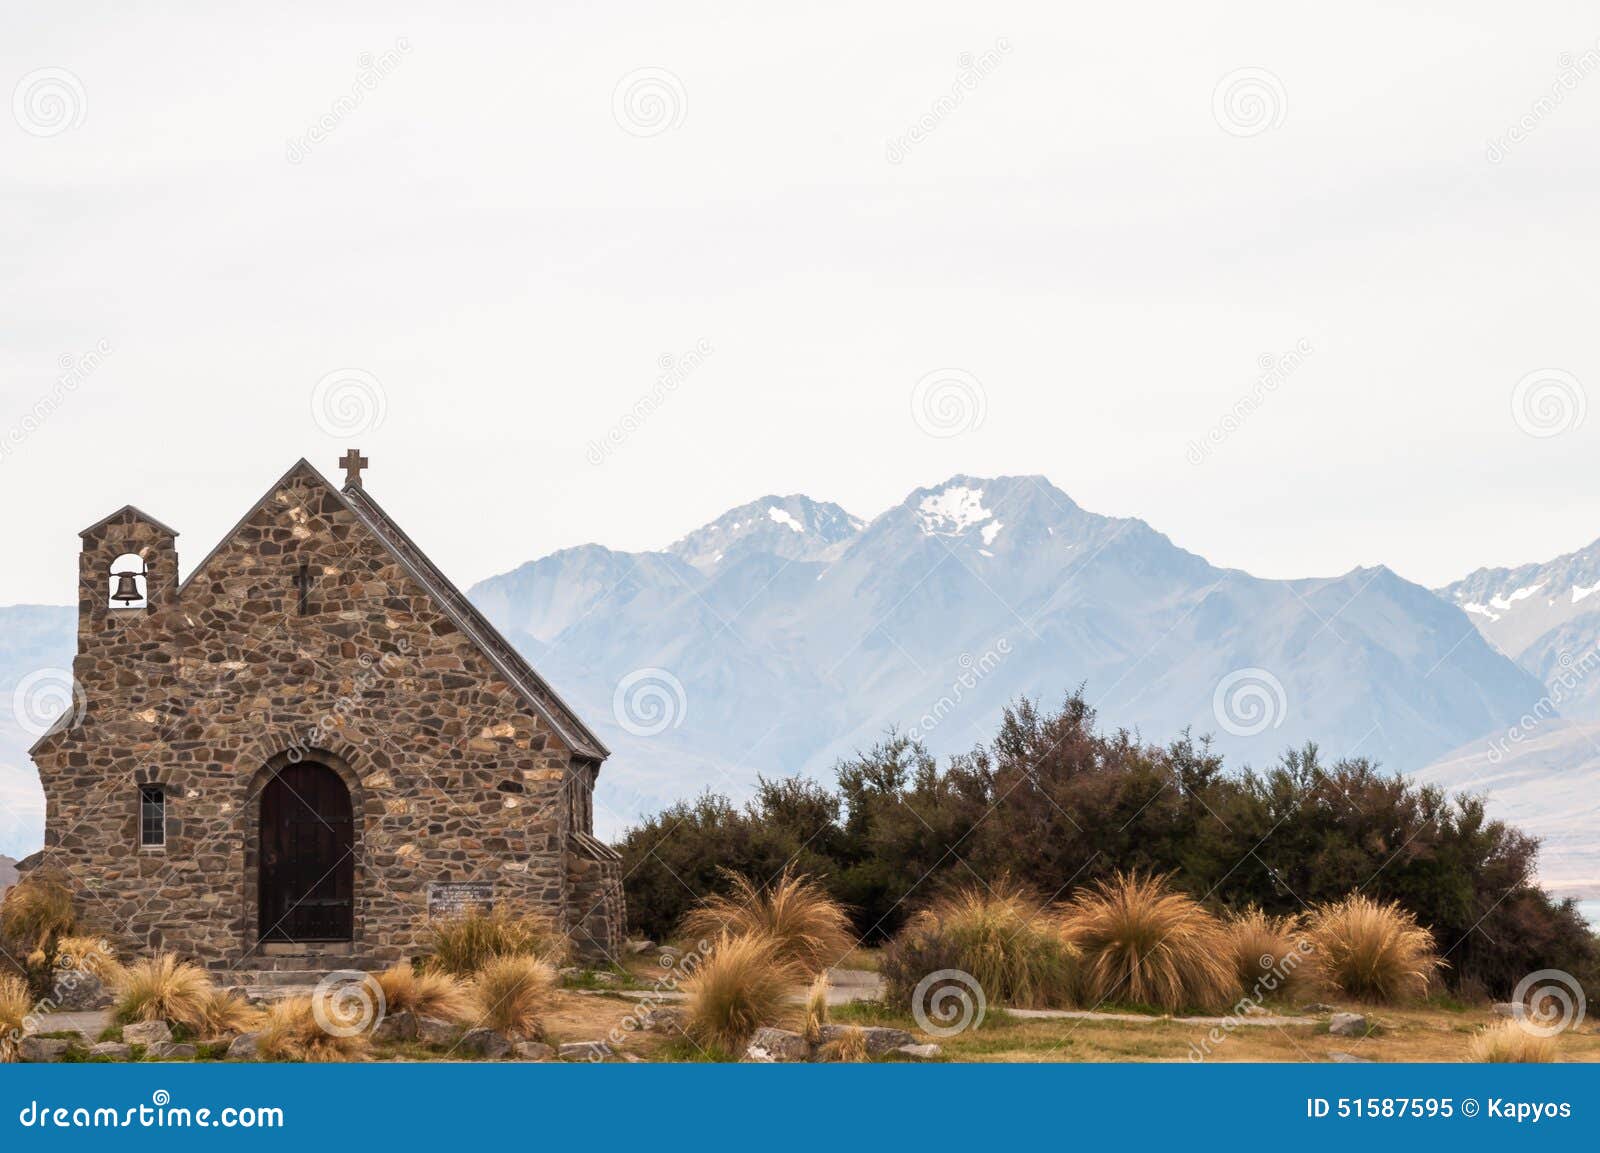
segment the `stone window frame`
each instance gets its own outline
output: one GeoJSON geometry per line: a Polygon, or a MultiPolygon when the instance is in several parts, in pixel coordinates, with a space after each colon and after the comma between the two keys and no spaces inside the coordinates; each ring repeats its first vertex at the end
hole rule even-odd
{"type": "Polygon", "coordinates": [[[362,771],[371,772],[370,766],[360,770],[352,761],[358,756],[353,749],[299,745],[284,748],[264,760],[248,780],[246,798],[240,810],[243,845],[243,897],[236,932],[244,957],[261,955],[264,944],[259,933],[261,798],[267,783],[286,765],[310,761],[326,766],[340,778],[350,793],[352,817],[351,851],[353,856],[351,950],[359,957],[365,945],[364,912],[367,893],[364,845],[366,838],[366,791],[362,783],[362,771]]]}
{"type": "Polygon", "coordinates": [[[138,800],[138,845],[141,852],[164,852],[167,846],[168,838],[167,802],[169,791],[165,785],[158,781],[148,781],[137,784],[138,800]],[[150,831],[147,807],[151,793],[156,797],[160,810],[159,840],[148,840],[150,831]]]}

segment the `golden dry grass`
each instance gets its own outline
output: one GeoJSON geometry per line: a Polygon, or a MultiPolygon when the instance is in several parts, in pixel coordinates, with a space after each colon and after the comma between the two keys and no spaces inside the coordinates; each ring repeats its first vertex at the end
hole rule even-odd
{"type": "Polygon", "coordinates": [[[182,1024],[198,1030],[202,1027],[216,991],[209,975],[204,970],[169,953],[163,953],[151,958],[139,959],[122,968],[115,977],[115,1018],[123,1023],[163,1020],[173,1024],[182,1024]]]}
{"type": "Polygon", "coordinates": [[[1555,1037],[1532,1032],[1516,1020],[1510,1020],[1486,1028],[1472,1037],[1468,1047],[1468,1056],[1471,1061],[1485,1063],[1549,1063],[1557,1061],[1557,1041],[1555,1037]]]}
{"type": "Polygon", "coordinates": [[[1239,982],[1245,993],[1258,999],[1297,996],[1317,983],[1310,942],[1304,933],[1302,920],[1298,915],[1272,916],[1252,905],[1226,922],[1230,954],[1239,982]]]}
{"type": "Polygon", "coordinates": [[[816,977],[808,990],[804,1007],[801,1033],[807,1042],[816,1044],[820,1041],[822,1028],[828,1023],[829,1017],[828,995],[830,986],[828,976],[825,971],[816,977]]]}
{"type": "Polygon", "coordinates": [[[371,1044],[365,1033],[329,1033],[318,1021],[311,997],[303,996],[279,1001],[266,1009],[258,1038],[257,1054],[263,1061],[316,1063],[359,1061],[367,1055],[371,1044]]]}
{"type": "Polygon", "coordinates": [[[785,870],[765,887],[741,874],[725,871],[731,892],[706,896],[684,917],[680,933],[692,940],[716,941],[721,937],[762,936],[773,942],[780,961],[797,965],[808,975],[814,975],[840,962],[857,943],[845,908],[832,898],[819,883],[806,875],[785,870]]]}
{"type": "Polygon", "coordinates": [[[42,953],[53,939],[71,933],[76,923],[70,893],[64,885],[50,878],[30,876],[11,886],[0,901],[0,935],[34,953],[42,953]]]}
{"type": "Polygon", "coordinates": [[[1311,914],[1308,931],[1316,956],[1319,975],[1324,982],[1347,995],[1366,1001],[1392,1003],[1424,997],[1443,964],[1436,952],[1432,932],[1418,925],[1413,915],[1396,903],[1384,904],[1359,894],[1352,894],[1341,900],[1319,906],[1311,914]]]}
{"type": "Polygon", "coordinates": [[[32,1011],[33,1003],[25,980],[13,974],[0,974],[0,1063],[9,1063],[17,1060],[17,1046],[22,1036],[26,1019],[32,1011]]]}
{"type": "Polygon", "coordinates": [[[764,935],[723,936],[681,988],[688,994],[684,1030],[698,1044],[738,1057],[757,1027],[781,1025],[793,1015],[787,998],[803,972],[782,944],[764,935]]]}
{"type": "Polygon", "coordinates": [[[1085,1000],[1092,1004],[1111,1002],[1152,1006],[1171,1013],[1184,1009],[1221,1009],[1241,994],[1226,931],[1220,922],[1191,897],[1171,887],[1166,877],[1134,873],[1113,876],[1078,892],[1064,911],[1063,933],[1081,951],[1081,974],[1085,1000]]]}
{"type": "Polygon", "coordinates": [[[531,956],[556,964],[565,956],[566,940],[548,919],[534,914],[522,914],[498,905],[494,910],[471,909],[460,915],[435,921],[429,925],[431,952],[427,967],[461,977],[470,977],[494,958],[509,956],[531,956]]]}
{"type": "Polygon", "coordinates": [[[865,1034],[856,1028],[842,1033],[834,1040],[821,1047],[817,1054],[820,1059],[827,1062],[850,1063],[861,1063],[870,1059],[865,1034]]]}
{"type": "Polygon", "coordinates": [[[210,988],[201,997],[196,1020],[191,1026],[201,1039],[216,1039],[229,1038],[254,1029],[261,1020],[261,1012],[233,992],[210,988]]]}
{"type": "Polygon", "coordinates": [[[419,1017],[426,1017],[449,1021],[464,1021],[473,1009],[474,1001],[470,989],[451,973],[426,969],[418,972],[408,963],[403,962],[376,974],[374,978],[383,992],[386,1013],[410,1012],[419,1017]]]}
{"type": "Polygon", "coordinates": [[[516,1040],[540,1039],[544,1034],[543,1014],[550,1008],[558,981],[557,971],[548,963],[532,956],[507,956],[493,959],[480,969],[474,981],[474,1017],[478,1026],[491,1028],[516,1040]]]}
{"type": "Polygon", "coordinates": [[[106,939],[91,935],[66,935],[57,938],[55,963],[58,967],[90,973],[107,981],[113,980],[120,969],[114,949],[106,939]]]}

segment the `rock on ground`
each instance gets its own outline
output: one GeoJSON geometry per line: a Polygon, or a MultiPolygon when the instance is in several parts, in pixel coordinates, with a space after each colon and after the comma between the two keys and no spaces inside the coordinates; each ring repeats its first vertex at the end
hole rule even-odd
{"type": "Polygon", "coordinates": [[[1525,1004],[1518,1002],[1503,1002],[1494,1004],[1493,1011],[1496,1015],[1517,1020],[1521,1020],[1527,1016],[1527,1008],[1525,1004]]]}
{"type": "Polygon", "coordinates": [[[21,1061],[27,1063],[51,1063],[61,1061],[71,1044],[68,1039],[30,1037],[22,1038],[18,1047],[18,1055],[21,1061]]]}
{"type": "Polygon", "coordinates": [[[602,1041],[582,1041],[562,1044],[559,1049],[559,1058],[564,1061],[602,1061],[614,1055],[608,1045],[602,1041]]]}
{"type": "Polygon", "coordinates": [[[917,1042],[912,1034],[904,1030],[886,1027],[866,1026],[825,1025],[822,1029],[821,1040],[824,1044],[842,1039],[846,1034],[862,1034],[868,1053],[874,1056],[881,1056],[904,1046],[913,1045],[917,1042]]]}
{"type": "Polygon", "coordinates": [[[447,1045],[453,1043],[460,1031],[460,1027],[452,1022],[430,1017],[417,1017],[416,1022],[416,1038],[423,1043],[431,1045],[447,1045]]]}
{"type": "Polygon", "coordinates": [[[755,1032],[747,1046],[744,1060],[757,1063],[792,1063],[809,1061],[811,1055],[811,1047],[802,1036],[791,1031],[769,1027],[762,1027],[755,1032]]]}
{"type": "Polygon", "coordinates": [[[112,1003],[114,996],[99,977],[86,971],[73,970],[57,974],[52,989],[52,998],[58,1011],[81,1011],[104,1008],[112,1003]]]}
{"type": "Polygon", "coordinates": [[[1336,1012],[1330,1017],[1329,1028],[1330,1034],[1338,1036],[1350,1036],[1357,1037],[1364,1036],[1368,1033],[1370,1028],[1368,1020],[1364,1015],[1346,1012],[1336,1012]]]}
{"type": "Polygon", "coordinates": [[[149,1046],[172,1041],[172,1034],[169,1025],[164,1021],[142,1022],[126,1025],[123,1030],[123,1041],[131,1045],[144,1045],[149,1046]]]}
{"type": "Polygon", "coordinates": [[[922,1061],[935,1060],[941,1055],[942,1049],[938,1044],[929,1043],[925,1044],[910,1044],[897,1047],[893,1052],[914,1060],[922,1061]]]}
{"type": "Polygon", "coordinates": [[[155,1043],[146,1049],[146,1059],[193,1060],[197,1055],[197,1047],[191,1044],[168,1041],[155,1043]]]}
{"type": "Polygon", "coordinates": [[[491,1059],[499,1059],[510,1055],[513,1049],[512,1041],[497,1031],[489,1028],[480,1027],[471,1029],[463,1034],[457,1046],[457,1051],[470,1055],[491,1059]]]}
{"type": "Polygon", "coordinates": [[[1370,1059],[1358,1056],[1347,1052],[1337,1051],[1330,1051],[1329,1056],[1332,1061],[1336,1063],[1372,1063],[1370,1059]]]}
{"type": "Polygon", "coordinates": [[[94,1058],[104,1058],[113,1061],[123,1062],[131,1060],[131,1048],[128,1044],[110,1041],[95,1043],[89,1050],[89,1057],[94,1058]]]}
{"type": "Polygon", "coordinates": [[[556,1050],[551,1046],[541,1042],[522,1042],[515,1045],[513,1051],[516,1057],[521,1060],[539,1062],[549,1061],[556,1058],[556,1050]]]}
{"type": "Polygon", "coordinates": [[[373,1032],[373,1040],[381,1042],[406,1041],[417,1039],[419,1030],[417,1017],[410,1010],[401,1010],[385,1015],[373,1032]]]}
{"type": "Polygon", "coordinates": [[[226,1059],[232,1061],[255,1061],[258,1055],[259,1033],[249,1032],[240,1035],[231,1042],[226,1053],[226,1059]]]}

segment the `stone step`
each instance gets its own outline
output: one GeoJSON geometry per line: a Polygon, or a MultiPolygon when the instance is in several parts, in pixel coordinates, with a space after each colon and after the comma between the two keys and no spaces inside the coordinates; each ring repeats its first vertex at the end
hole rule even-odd
{"type": "Polygon", "coordinates": [[[337,970],[315,969],[274,969],[259,970],[237,970],[217,974],[219,983],[235,986],[280,987],[298,987],[313,988],[330,972],[337,970]]]}

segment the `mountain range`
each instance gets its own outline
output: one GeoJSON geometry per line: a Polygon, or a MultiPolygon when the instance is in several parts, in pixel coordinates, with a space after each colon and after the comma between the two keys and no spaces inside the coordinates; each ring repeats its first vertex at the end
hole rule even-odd
{"type": "MultiPolygon", "coordinates": [[[[1003,705],[1024,694],[1053,704],[1079,685],[1106,725],[1134,728],[1147,740],[1209,734],[1233,766],[1269,764],[1288,746],[1315,739],[1329,758],[1364,754],[1398,771],[1467,776],[1458,762],[1488,736],[1508,731],[1547,697],[1548,632],[1580,626],[1584,613],[1494,631],[1529,607],[1528,573],[1478,573],[1435,593],[1378,566],[1325,578],[1269,580],[1209,564],[1140,520],[1092,514],[1040,476],[955,477],[910,496],[870,521],[802,495],[768,496],[738,507],[660,550],[628,553],[593,544],[557,551],[472,586],[468,595],[612,746],[595,811],[600,832],[612,835],[638,816],[709,787],[742,799],[759,773],[828,775],[835,760],[878,739],[891,724],[922,737],[937,754],[961,752],[990,737],[1003,705]]],[[[35,668],[71,666],[73,610],[27,606],[0,610],[0,692],[35,668]]],[[[37,847],[41,808],[20,734],[0,709],[0,851],[19,853],[37,847]]],[[[1575,562],[1546,580],[1573,589],[1600,582],[1575,562]]]]}

